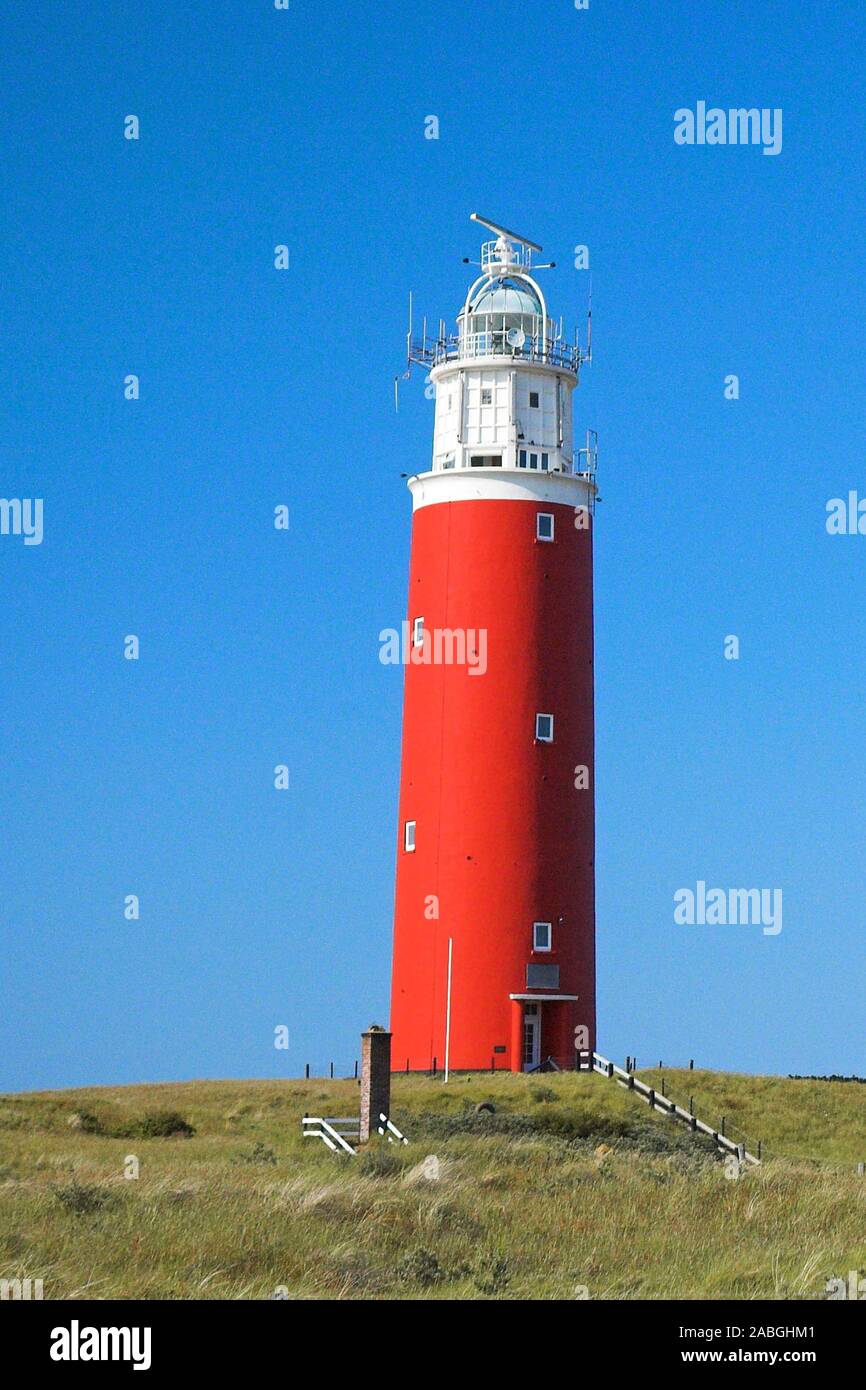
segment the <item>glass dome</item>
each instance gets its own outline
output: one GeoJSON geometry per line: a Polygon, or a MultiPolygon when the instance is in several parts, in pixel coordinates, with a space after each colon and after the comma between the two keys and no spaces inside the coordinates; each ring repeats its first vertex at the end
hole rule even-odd
{"type": "Polygon", "coordinates": [[[501,280],[485,286],[471,304],[469,310],[473,316],[481,314],[533,315],[541,317],[542,307],[539,298],[531,286],[524,282],[515,282],[511,280],[501,280]]]}
{"type": "Polygon", "coordinates": [[[539,293],[531,281],[501,277],[484,283],[469,303],[466,311],[460,318],[461,349],[465,355],[473,356],[493,354],[524,355],[543,353],[546,349],[544,329],[544,307],[539,293]]]}

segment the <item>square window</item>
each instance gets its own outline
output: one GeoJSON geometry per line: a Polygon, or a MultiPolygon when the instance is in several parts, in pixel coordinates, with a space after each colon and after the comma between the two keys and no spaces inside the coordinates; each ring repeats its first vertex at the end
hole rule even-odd
{"type": "Polygon", "coordinates": [[[553,742],[553,714],[543,713],[536,714],[536,723],[535,736],[537,741],[546,742],[553,742]]]}
{"type": "Polygon", "coordinates": [[[416,829],[416,821],[406,821],[404,828],[404,850],[407,852],[414,852],[416,845],[415,835],[416,829]]]}
{"type": "Polygon", "coordinates": [[[530,408],[539,408],[539,393],[532,391],[529,394],[529,402],[530,408]]]}
{"type": "Polygon", "coordinates": [[[423,646],[424,638],[424,618],[422,616],[414,618],[412,636],[412,645],[417,648],[423,646]]]}
{"type": "Polygon", "coordinates": [[[548,922],[535,922],[533,925],[533,950],[537,952],[546,952],[552,950],[552,925],[548,922]]]}
{"type": "Polygon", "coordinates": [[[537,513],[537,539],[543,541],[553,541],[554,537],[554,518],[553,514],[545,513],[537,513]]]}

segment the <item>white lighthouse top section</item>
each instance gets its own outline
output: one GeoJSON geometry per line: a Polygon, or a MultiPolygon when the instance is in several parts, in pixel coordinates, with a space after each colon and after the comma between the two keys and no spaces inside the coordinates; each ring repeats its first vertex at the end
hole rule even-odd
{"type": "Polygon", "coordinates": [[[532,272],[532,254],[541,247],[473,214],[473,218],[498,233],[481,248],[480,274],[469,288],[457,320],[457,334],[448,334],[442,321],[435,339],[427,336],[426,320],[420,341],[409,335],[409,359],[426,367],[436,395],[432,472],[498,469],[569,477],[594,490],[595,449],[574,452],[571,399],[581,364],[589,358],[588,350],[564,338],[562,327],[551,319],[544,294],[532,272]]]}
{"type": "Polygon", "coordinates": [[[442,320],[435,336],[428,333],[426,319],[420,339],[413,336],[411,324],[408,345],[409,360],[429,368],[471,357],[505,356],[519,363],[535,363],[572,373],[576,382],[581,364],[589,359],[588,347],[582,348],[577,337],[568,340],[561,325],[550,318],[544,294],[532,273],[532,254],[542,247],[472,213],[472,219],[500,233],[481,247],[480,275],[470,287],[457,321],[457,334],[448,334],[442,320]]]}

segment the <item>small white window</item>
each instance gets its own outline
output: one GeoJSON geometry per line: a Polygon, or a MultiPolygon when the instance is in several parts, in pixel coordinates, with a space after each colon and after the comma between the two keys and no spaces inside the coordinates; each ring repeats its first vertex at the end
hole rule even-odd
{"type": "Polygon", "coordinates": [[[416,825],[416,821],[406,821],[404,827],[404,850],[407,852],[414,852],[416,845],[415,837],[416,825]]]}
{"type": "Polygon", "coordinates": [[[536,741],[553,742],[553,715],[546,713],[537,713],[536,718],[536,741]]]}
{"type": "Polygon", "coordinates": [[[455,456],[452,454],[444,456],[442,463],[442,470],[455,469],[455,456]]]}
{"type": "Polygon", "coordinates": [[[539,393],[532,391],[529,394],[529,402],[530,408],[539,408],[539,393]]]}
{"type": "Polygon", "coordinates": [[[537,952],[549,952],[552,948],[552,927],[550,922],[535,922],[533,925],[533,950],[537,952]]]}
{"type": "Polygon", "coordinates": [[[422,616],[414,618],[412,634],[412,645],[417,648],[423,646],[424,638],[424,618],[422,616]]]}
{"type": "Polygon", "coordinates": [[[492,388],[483,388],[481,392],[481,405],[492,405],[492,388]]]}
{"type": "Polygon", "coordinates": [[[537,539],[543,541],[554,541],[554,515],[547,513],[537,513],[537,539]]]}
{"type": "Polygon", "coordinates": [[[527,468],[527,451],[524,449],[519,449],[519,467],[523,468],[527,468]]]}
{"type": "Polygon", "coordinates": [[[530,452],[529,459],[530,460],[529,465],[531,469],[538,470],[538,456],[535,452],[530,452]]]}
{"type": "Polygon", "coordinates": [[[541,453],[541,467],[542,471],[549,471],[549,454],[545,452],[541,453]]]}

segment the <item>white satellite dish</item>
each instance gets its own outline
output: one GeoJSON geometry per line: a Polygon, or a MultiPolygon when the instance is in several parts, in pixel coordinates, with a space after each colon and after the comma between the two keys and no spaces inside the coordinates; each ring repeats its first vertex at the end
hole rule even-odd
{"type": "Polygon", "coordinates": [[[523,330],[519,326],[508,330],[506,337],[509,346],[516,349],[522,348],[526,340],[526,336],[523,330]]]}

